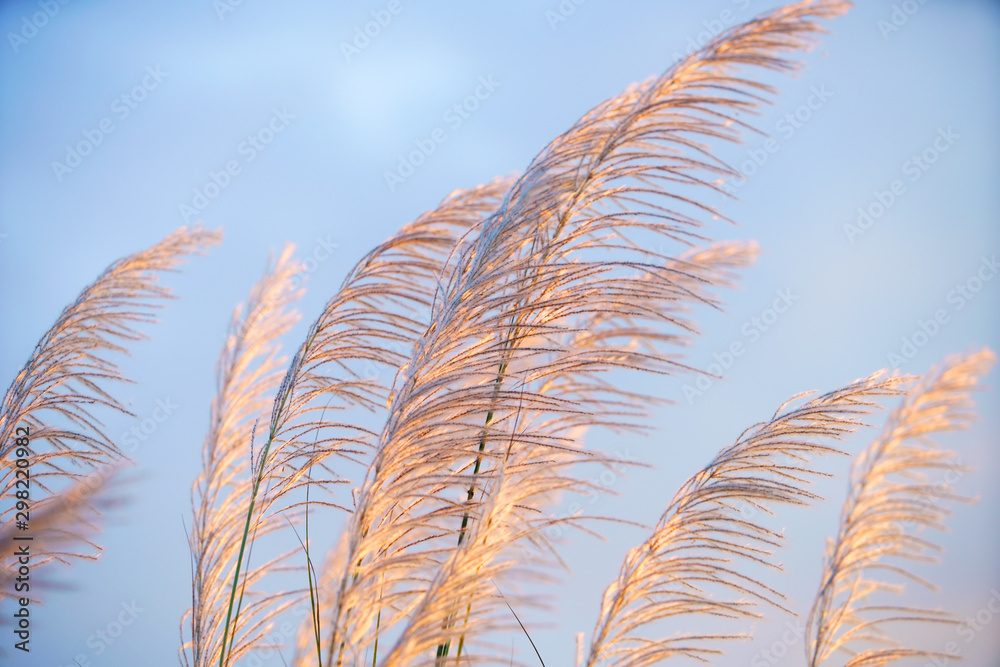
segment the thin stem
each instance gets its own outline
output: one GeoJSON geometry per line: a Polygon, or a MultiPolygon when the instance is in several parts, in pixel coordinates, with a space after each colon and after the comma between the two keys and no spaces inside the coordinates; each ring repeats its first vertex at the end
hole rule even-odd
{"type": "MultiPolygon", "coordinates": [[[[235,639],[235,627],[231,636],[229,636],[230,623],[232,615],[244,554],[248,541],[249,531],[257,496],[263,476],[263,472],[268,453],[273,440],[273,430],[261,456],[260,463],[254,477],[254,482],[236,566],[232,588],[229,602],[220,655],[219,667],[223,667],[227,663],[232,651],[232,644],[235,639]],[[227,638],[230,640],[227,648],[227,638]]],[[[233,620],[234,625],[238,620],[239,610],[237,612],[237,618],[233,620]]]]}

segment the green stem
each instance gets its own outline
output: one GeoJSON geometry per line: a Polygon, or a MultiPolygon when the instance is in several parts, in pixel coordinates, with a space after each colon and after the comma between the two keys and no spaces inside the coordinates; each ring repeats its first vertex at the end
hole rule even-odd
{"type": "MultiPolygon", "coordinates": [[[[222,641],[222,650],[220,654],[219,667],[223,667],[227,663],[232,650],[232,644],[235,639],[235,627],[231,637],[229,634],[231,620],[235,624],[238,620],[239,610],[234,620],[232,616],[244,555],[248,542],[248,538],[257,496],[263,476],[263,472],[268,453],[273,440],[273,432],[269,438],[261,457],[261,461],[258,471],[256,472],[239,552],[232,587],[222,641]],[[227,637],[229,641],[227,648],[227,637]]],[[[242,602],[242,590],[240,598],[242,602]]]]}
{"type": "MultiPolygon", "coordinates": [[[[499,366],[490,405],[495,405],[509,364],[509,352],[515,346],[520,326],[515,316],[511,316],[513,320],[511,333],[504,343],[504,359],[499,366]]],[[[479,474],[487,438],[487,431],[494,418],[494,410],[492,406],[487,413],[483,434],[480,440],[473,472],[473,481],[470,485],[467,496],[469,504],[474,499],[475,491],[475,477],[479,474]]],[[[571,204],[560,218],[552,236],[552,240],[557,239],[569,218],[568,212],[576,201],[583,189],[592,179],[591,172],[579,187],[571,200],[571,204]]],[[[462,545],[468,526],[470,514],[467,509],[463,515],[458,541],[458,545],[462,545]]],[[[439,662],[448,655],[450,648],[450,640],[437,647],[437,657],[439,662]]],[[[464,644],[464,634],[460,637],[459,646],[459,657],[464,644]]],[[[446,622],[445,629],[452,627],[453,615],[446,622]]],[[[471,611],[471,602],[466,611],[466,617],[471,611]]]]}

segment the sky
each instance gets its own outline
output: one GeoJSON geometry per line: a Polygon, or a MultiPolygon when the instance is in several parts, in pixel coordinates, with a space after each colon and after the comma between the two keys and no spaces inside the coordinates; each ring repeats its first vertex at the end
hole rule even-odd
{"type": "MultiPolygon", "coordinates": [[[[180,0],[169,3],[46,0],[0,2],[0,311],[3,315],[0,378],[12,380],[61,310],[113,260],[152,245],[181,225],[198,223],[225,231],[225,241],[165,280],[177,296],[121,366],[136,383],[116,390],[137,417],[110,417],[107,432],[124,435],[163,405],[172,406],[153,432],[128,448],[141,480],[98,537],[102,558],[53,573],[58,583],[36,615],[31,656],[11,655],[11,637],[1,639],[11,665],[175,665],[179,620],[190,600],[190,571],[184,532],[214,385],[214,366],[233,307],[243,299],[273,254],[292,241],[309,268],[308,292],[299,304],[303,317],[285,344],[293,349],[349,269],[364,253],[453,191],[521,170],[551,140],[597,103],[661,71],[713,33],[778,5],[757,0],[668,1],[544,0],[503,3],[180,0]],[[134,619],[112,643],[93,640],[128,608],[134,619]]],[[[651,436],[622,439],[595,431],[587,445],[625,453],[652,465],[611,479],[591,510],[653,524],[677,487],[752,424],[765,420],[788,398],[804,390],[831,390],[886,366],[920,374],[949,353],[1000,346],[1000,218],[998,98],[1000,12],[996,3],[968,0],[870,0],[828,25],[830,31],[793,76],[768,77],[780,93],[755,121],[762,133],[719,152],[747,176],[729,186],[736,198],[710,200],[738,224],[718,228],[722,238],[759,240],[763,253],[736,290],[724,293],[725,311],[695,310],[702,333],[687,352],[694,366],[722,365],[721,378],[693,393],[690,378],[636,379],[637,387],[675,401],[653,415],[651,436]],[[724,354],[737,341],[746,351],[734,359],[724,354]]],[[[920,570],[941,587],[936,595],[908,589],[906,598],[988,621],[968,642],[949,627],[901,635],[937,651],[956,638],[969,666],[1000,662],[1000,620],[988,605],[1000,596],[1000,472],[998,395],[995,389],[978,396],[981,420],[965,433],[940,439],[972,467],[957,489],[979,502],[954,508],[940,564],[920,570]]],[[[572,664],[575,633],[593,628],[601,592],[642,529],[602,525],[605,541],[573,535],[564,549],[571,571],[543,592],[552,608],[525,618],[547,664],[572,664]]],[[[789,542],[780,557],[787,571],[775,579],[795,613],[806,614],[818,582],[825,537],[835,531],[849,459],[830,460],[831,477],[816,484],[826,503],[778,516],[789,542]]],[[[771,612],[746,628],[754,640],[729,646],[719,665],[801,665],[801,638],[786,632],[793,617],[771,612]]],[[[844,445],[857,453],[876,432],[869,429],[844,445]]],[[[530,646],[516,637],[517,657],[529,662],[530,646]]]]}

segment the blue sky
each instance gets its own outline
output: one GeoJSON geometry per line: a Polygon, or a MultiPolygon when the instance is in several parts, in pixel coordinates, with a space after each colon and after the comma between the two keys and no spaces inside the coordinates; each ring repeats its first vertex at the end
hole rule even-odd
{"type": "MultiPolygon", "coordinates": [[[[74,588],[52,592],[37,619],[37,653],[11,664],[68,665],[81,653],[96,665],[174,664],[179,616],[189,602],[189,569],[183,528],[214,387],[213,368],[231,311],[286,240],[313,261],[302,321],[286,344],[293,348],[351,265],[366,251],[453,191],[523,169],[540,149],[593,105],[666,68],[704,33],[777,5],[755,0],[588,2],[412,3],[403,0],[368,45],[344,48],[389,3],[243,2],[223,12],[210,0],[145,3],[56,0],[0,4],[0,311],[4,315],[0,378],[12,378],[63,307],[111,261],[152,244],[186,221],[224,228],[226,241],[166,280],[178,295],[123,366],[136,383],[118,391],[141,420],[167,400],[178,407],[133,453],[142,481],[99,538],[106,554],[58,575],[74,588]],[[144,611],[100,656],[87,640],[133,601],[144,611]],[[400,159],[430,141],[435,150],[398,181],[400,159]],[[95,144],[76,164],[66,147],[95,144]],[[32,19],[48,5],[51,17],[32,19]]],[[[688,353],[703,368],[737,340],[747,349],[701,396],[684,396],[685,377],[640,385],[677,402],[654,416],[655,434],[623,443],[596,432],[588,441],[597,447],[621,447],[654,465],[610,485],[622,496],[602,498],[594,510],[654,522],[675,488],[718,450],[798,391],[833,389],[903,357],[902,370],[919,374],[947,353],[1000,345],[1000,278],[988,268],[1000,251],[998,92],[1000,16],[994,3],[965,0],[896,3],[872,0],[839,19],[794,76],[772,78],[781,93],[756,121],[763,133],[720,153],[749,174],[732,201],[713,201],[739,225],[719,231],[727,238],[757,238],[764,251],[737,291],[725,293],[726,312],[695,312],[703,333],[688,353]],[[787,312],[760,328],[779,292],[792,296],[787,312]],[[945,312],[934,335],[922,338],[920,325],[945,312]]],[[[982,610],[1000,584],[1000,474],[998,393],[980,395],[981,422],[959,438],[946,438],[974,468],[960,489],[979,503],[958,508],[943,543],[944,563],[926,572],[943,588],[939,596],[913,595],[967,616],[982,610]]],[[[601,591],[642,531],[613,526],[605,543],[576,536],[566,546],[573,571],[555,591],[553,615],[535,614],[536,640],[552,664],[569,664],[575,632],[592,628],[601,591]]],[[[838,476],[817,485],[830,502],[814,509],[781,514],[789,540],[781,584],[796,611],[806,611],[816,586],[824,538],[835,529],[848,460],[828,466],[838,476]]],[[[718,664],[746,665],[781,635],[786,618],[774,613],[751,629],[756,641],[735,646],[718,664]]],[[[989,630],[961,647],[971,666],[1000,659],[1000,633],[989,630]]],[[[923,632],[920,639],[942,648],[952,630],[923,632]]],[[[125,434],[136,421],[114,417],[108,432],[125,434]]],[[[774,664],[800,664],[800,645],[774,664]]],[[[861,436],[848,444],[856,452],[869,441],[861,436]]]]}

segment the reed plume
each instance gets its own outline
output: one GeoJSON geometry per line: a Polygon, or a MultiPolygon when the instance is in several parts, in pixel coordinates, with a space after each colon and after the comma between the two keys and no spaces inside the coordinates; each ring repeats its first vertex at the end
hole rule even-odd
{"type": "MultiPolygon", "coordinates": [[[[463,236],[491,210],[509,183],[500,178],[481,187],[453,193],[435,210],[427,213],[372,251],[351,270],[340,289],[313,324],[286,371],[275,375],[277,342],[292,322],[278,313],[291,297],[289,284],[297,270],[286,254],[254,291],[243,318],[235,314],[230,338],[220,360],[220,379],[206,451],[205,473],[199,483],[192,543],[195,597],[190,615],[192,635],[181,651],[190,650],[195,664],[229,664],[262,645],[268,623],[308,595],[307,589],[257,597],[243,613],[232,592],[249,590],[272,569],[288,563],[291,552],[262,564],[249,564],[249,553],[255,539],[299,521],[307,506],[296,493],[308,486],[329,493],[333,485],[349,481],[343,470],[333,471],[328,459],[352,462],[370,452],[370,431],[333,419],[331,414],[355,406],[375,411],[385,402],[388,389],[384,376],[393,374],[424,324],[416,325],[421,307],[427,308],[437,286],[441,266],[463,236]],[[258,417],[263,427],[253,468],[247,462],[250,428],[258,417]],[[264,403],[271,409],[261,414],[264,403]]],[[[347,509],[323,498],[310,500],[308,507],[331,506],[347,509]]]]}
{"type": "Polygon", "coordinates": [[[290,553],[257,567],[244,569],[245,575],[239,582],[241,602],[245,595],[249,603],[232,620],[229,605],[238,561],[243,557],[241,537],[248,524],[253,535],[261,537],[283,526],[274,514],[265,518],[259,503],[248,519],[246,508],[252,504],[255,477],[251,435],[257,421],[267,419],[273,395],[283,376],[282,368],[288,359],[280,357],[280,338],[289,331],[299,316],[290,306],[301,294],[292,281],[304,267],[292,257],[293,248],[288,245],[251,292],[246,304],[235,308],[217,367],[217,392],[212,405],[209,429],[203,449],[203,471],[192,488],[193,522],[189,539],[192,562],[192,607],[182,620],[182,633],[189,622],[190,636],[181,648],[181,660],[196,667],[211,665],[222,652],[235,661],[251,650],[268,630],[268,622],[294,600],[295,595],[271,596],[258,594],[258,584],[265,574],[288,560],[290,553]]]}
{"type": "MultiPolygon", "coordinates": [[[[571,475],[553,475],[554,468],[569,468],[578,457],[564,456],[545,445],[557,440],[560,431],[521,405],[512,420],[506,449],[494,469],[480,469],[478,483],[484,500],[468,530],[436,572],[428,568],[427,590],[421,594],[416,607],[383,664],[430,664],[428,648],[440,647],[434,662],[443,662],[454,644],[457,660],[485,634],[520,630],[520,620],[509,612],[512,607],[523,609],[535,604],[532,599],[509,590],[497,596],[497,579],[523,583],[539,576],[523,563],[558,558],[558,553],[543,536],[546,529],[557,525],[587,530],[582,516],[558,518],[542,510],[559,494],[600,492],[593,484],[571,475]],[[551,437],[540,446],[524,446],[531,430],[551,437]],[[530,430],[526,425],[538,418],[530,430]]],[[[693,300],[715,304],[715,297],[707,288],[734,284],[735,270],[750,265],[758,254],[754,242],[721,242],[705,248],[695,248],[665,266],[693,300]]],[[[539,397],[548,396],[567,402],[599,391],[602,387],[582,374],[559,366],[560,357],[552,354],[551,373],[535,390],[539,397]]],[[[549,336],[544,345],[525,344],[540,349],[599,349],[614,338],[605,334],[610,330],[612,314],[597,311],[584,317],[578,330],[568,332],[561,344],[549,336]]],[[[678,319],[687,307],[681,299],[665,305],[664,312],[678,319]]],[[[568,448],[582,438],[584,427],[579,425],[576,430],[561,434],[568,448]]],[[[617,317],[618,331],[636,326],[626,317],[617,317]]],[[[604,463],[628,464],[632,463],[605,459],[604,463]]],[[[591,464],[600,457],[590,456],[591,464]]]]}
{"type": "Polygon", "coordinates": [[[665,636],[664,627],[653,623],[684,615],[738,619],[755,618],[760,603],[781,607],[784,596],[747,573],[759,566],[781,569],[770,551],[780,545],[783,536],[753,516],[771,515],[778,505],[804,505],[818,498],[808,488],[809,480],[822,472],[812,463],[820,454],[843,453],[832,444],[856,429],[861,419],[875,408],[874,399],[893,393],[901,379],[877,374],[792,408],[781,407],[770,421],[750,428],[732,445],[722,450],[713,461],[683,484],[656,525],[650,538],[628,552],[618,577],[604,593],[599,620],[592,636],[586,666],[611,665],[647,666],[678,655],[706,661],[721,651],[717,643],[746,635],[685,633],[665,636]],[[752,507],[753,513],[740,511],[752,507]]]}
{"type": "Polygon", "coordinates": [[[886,626],[898,624],[932,624],[956,622],[949,614],[936,610],[884,603],[882,593],[901,594],[903,587],[886,579],[893,576],[934,589],[911,568],[914,563],[936,562],[937,544],[922,534],[928,529],[943,530],[949,511],[945,501],[962,499],[947,484],[943,492],[927,476],[934,472],[962,470],[957,453],[940,449],[932,439],[933,434],[967,428],[975,414],[970,392],[979,389],[978,381],[993,365],[997,356],[987,348],[976,353],[947,358],[907,393],[899,407],[892,413],[880,437],[874,441],[854,464],[837,536],[828,547],[820,589],[810,612],[807,625],[807,659],[810,667],[825,664],[839,649],[850,654],[846,667],[877,667],[910,656],[950,661],[958,656],[905,647],[893,639],[886,626]]]}
{"type": "MultiPolygon", "coordinates": [[[[375,434],[351,424],[332,422],[328,414],[354,406],[373,411],[384,410],[392,377],[408,358],[412,348],[426,326],[426,311],[438,287],[442,268],[450,254],[474,226],[493,211],[509,185],[509,179],[497,179],[480,187],[452,192],[435,210],[429,211],[368,253],[349,271],[336,295],[329,300],[320,316],[313,323],[285,374],[274,401],[269,426],[270,437],[302,455],[307,467],[320,464],[333,453],[366,466],[375,434]]],[[[343,473],[328,471],[336,479],[343,473]]]]}
{"type": "MultiPolygon", "coordinates": [[[[76,476],[70,486],[46,498],[40,505],[40,509],[30,511],[30,552],[40,564],[55,562],[70,565],[74,559],[96,560],[102,549],[92,538],[99,530],[102,513],[123,504],[121,495],[115,493],[116,482],[123,482],[120,466],[110,465],[93,474],[76,476]]],[[[17,521],[9,521],[0,528],[0,554],[8,556],[13,565],[17,564],[17,549],[26,545],[17,539],[27,534],[17,528],[17,521]]],[[[9,567],[0,571],[0,585],[7,591],[16,591],[14,584],[17,567],[9,567]]],[[[35,591],[51,585],[40,579],[33,584],[35,591]]],[[[37,601],[41,597],[29,592],[29,598],[37,601]]]]}
{"type": "MultiPolygon", "coordinates": [[[[56,559],[91,558],[98,545],[86,541],[100,504],[92,502],[115,466],[128,460],[120,448],[105,432],[100,415],[102,408],[132,416],[131,412],[109,392],[115,384],[127,382],[113,358],[127,352],[127,345],[144,337],[136,326],[155,321],[154,314],[161,301],[170,297],[170,290],[158,284],[158,274],[174,270],[186,255],[201,252],[220,241],[222,234],[197,227],[177,230],[150,248],[114,262],[64,310],[36,346],[29,359],[6,391],[0,411],[0,497],[15,499],[15,490],[30,488],[31,510],[39,521],[40,547],[33,552],[34,568],[56,559]],[[30,480],[17,476],[15,469],[16,428],[29,430],[30,480]],[[53,551],[41,546],[48,541],[53,551]]],[[[15,561],[11,539],[0,538],[1,579],[7,578],[15,561]]],[[[14,533],[14,502],[0,513],[0,533],[8,537],[14,533]]],[[[3,586],[0,598],[13,595],[11,587],[3,586]]]]}
{"type": "Polygon", "coordinates": [[[336,593],[335,614],[327,640],[326,664],[352,663],[376,637],[411,612],[451,550],[464,539],[489,468],[507,456],[506,429],[519,411],[533,427],[514,441],[513,447],[537,449],[554,477],[550,487],[566,486],[569,462],[603,461],[603,454],[585,451],[566,434],[583,427],[631,428],[641,416],[632,393],[607,382],[591,382],[583,396],[563,398],[538,391],[556,373],[595,378],[616,368],[666,374],[686,369],[671,348],[685,331],[662,306],[692,297],[666,266],[672,258],[631,237],[660,239],[683,247],[703,238],[695,229],[717,212],[687,196],[685,187],[720,188],[712,179],[734,174],[700,142],[707,139],[736,141],[745,123],[736,117],[754,109],[770,89],[737,73],[745,65],[785,71],[794,65],[784,54],[805,47],[818,28],[815,20],[843,12],[845,2],[805,2],[781,9],[728,32],[660,76],[598,106],[543,151],[511,188],[498,210],[482,225],[477,238],[449,261],[447,285],[435,302],[430,324],[409,364],[399,376],[387,420],[349,527],[347,562],[336,593]],[[550,346],[542,341],[565,340],[587,317],[598,314],[607,323],[602,346],[585,349],[550,346]]]}

